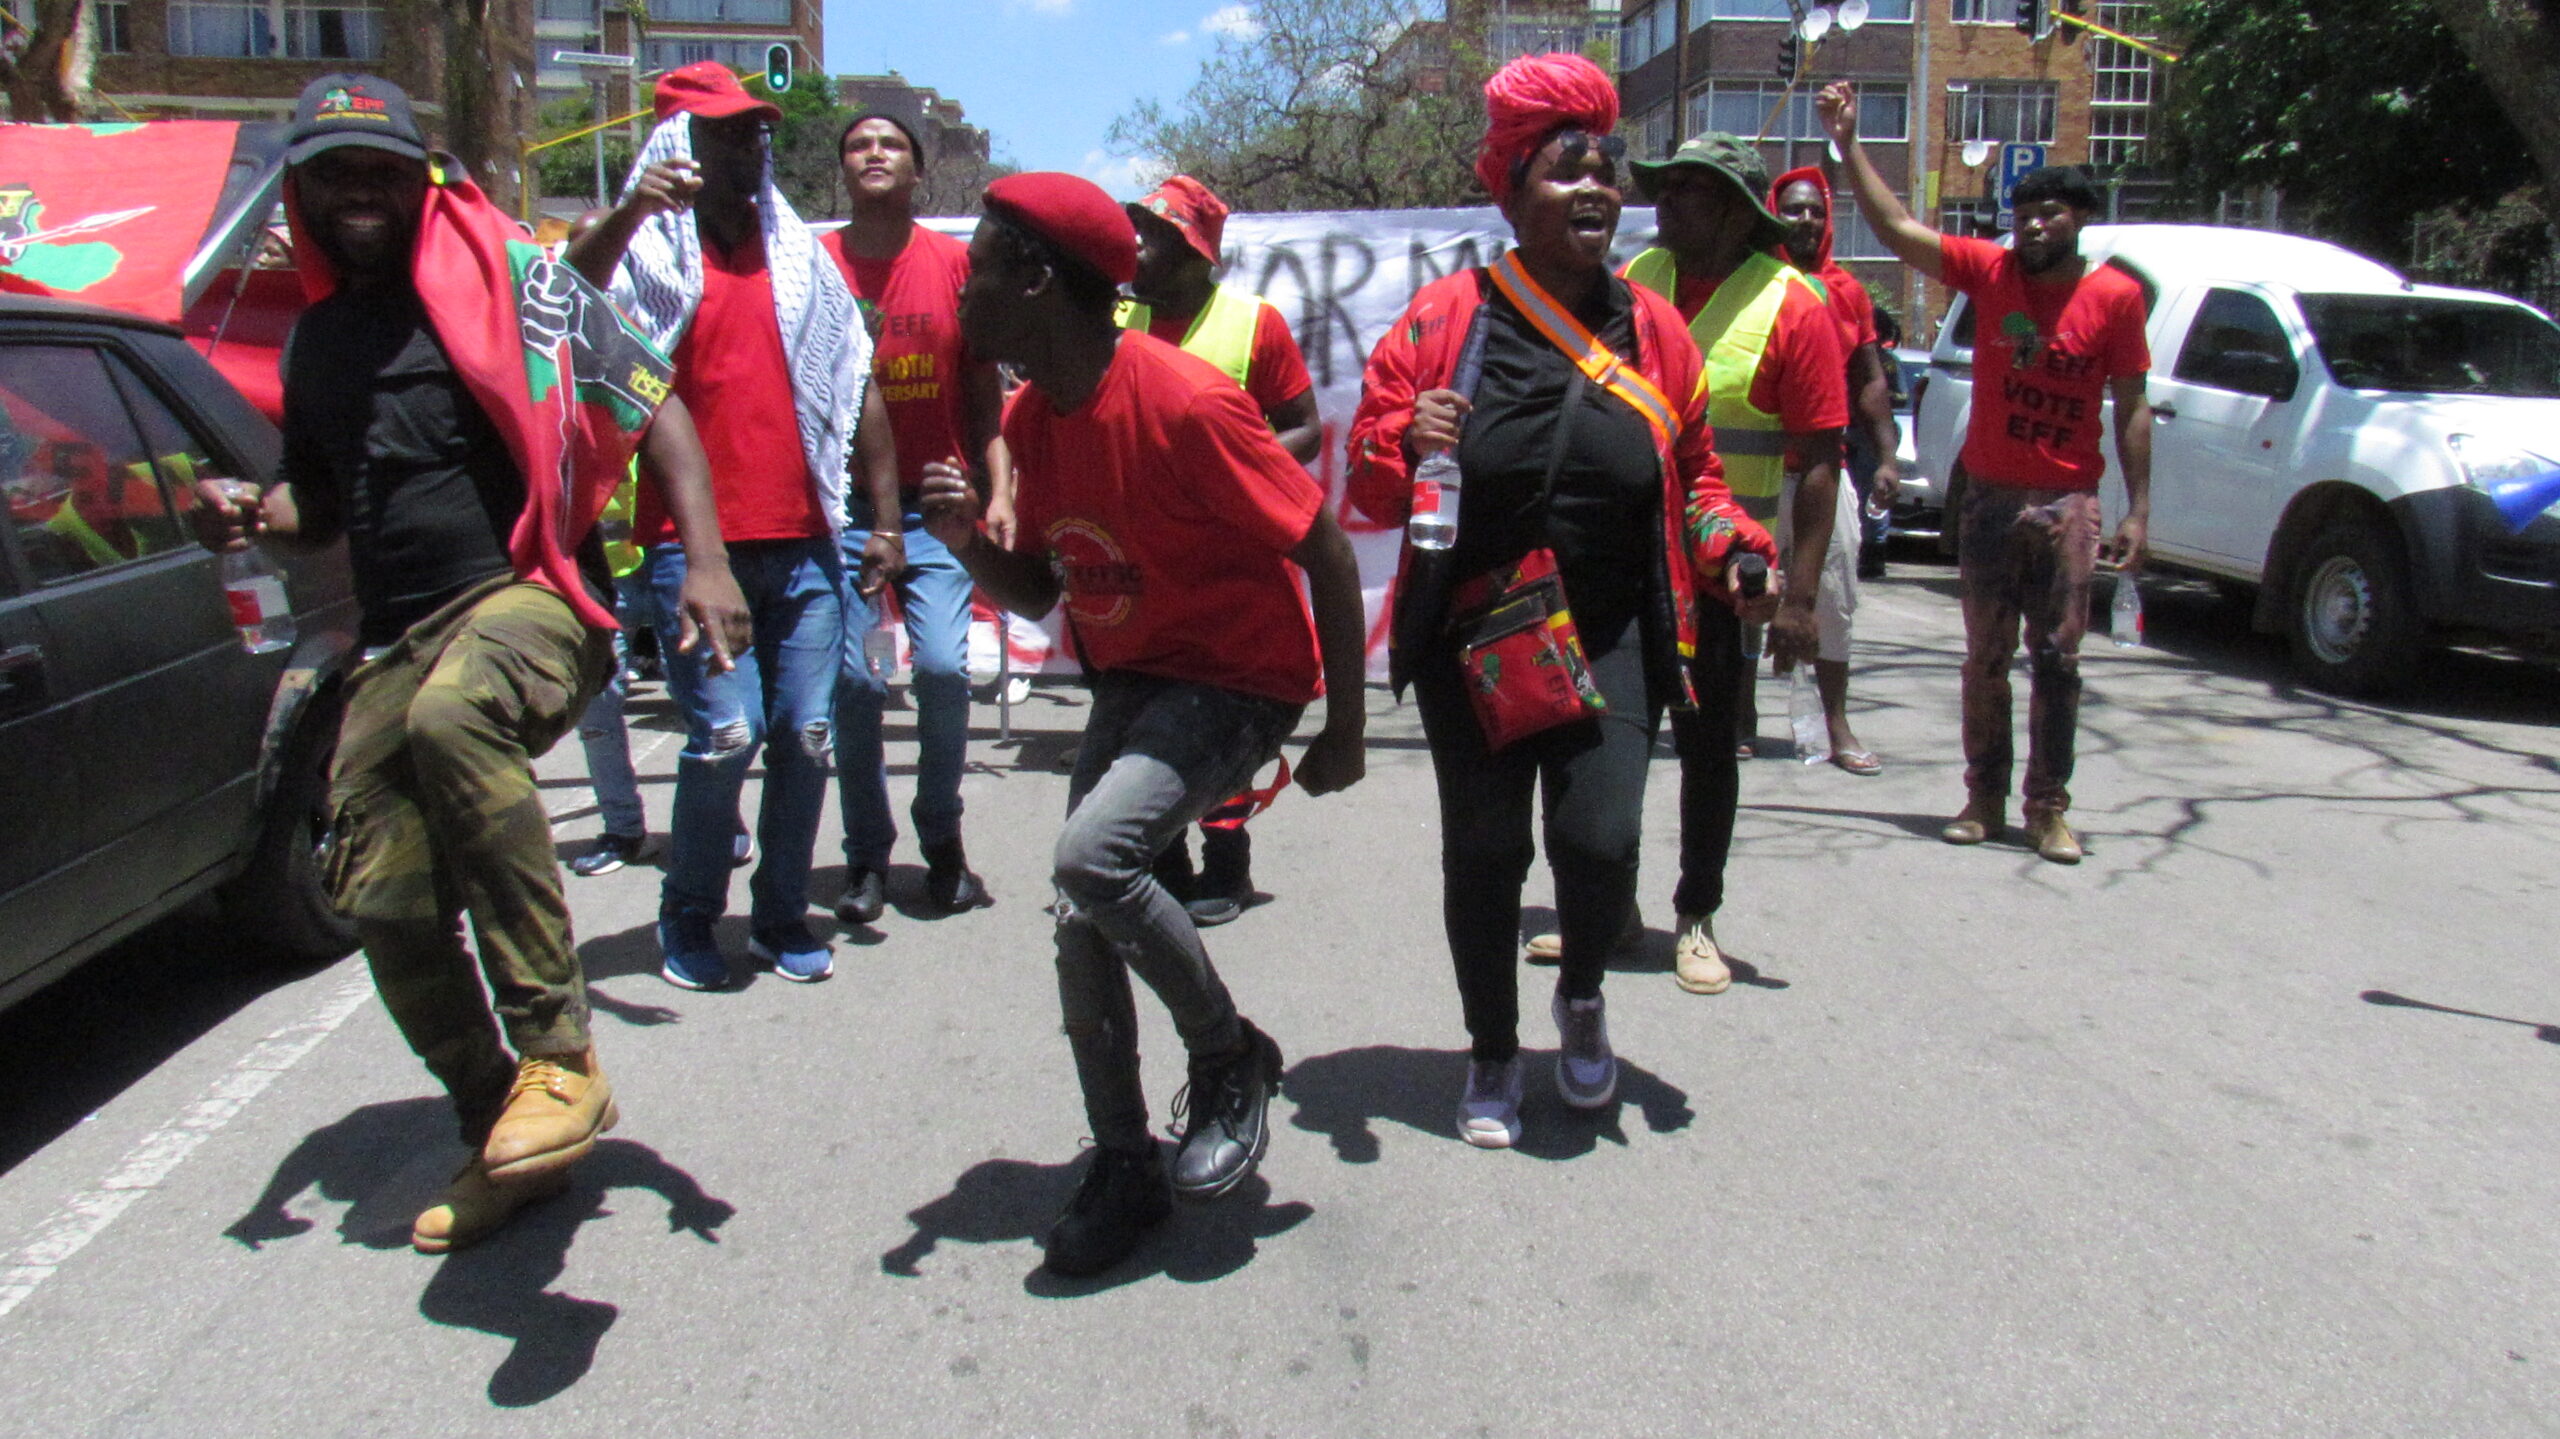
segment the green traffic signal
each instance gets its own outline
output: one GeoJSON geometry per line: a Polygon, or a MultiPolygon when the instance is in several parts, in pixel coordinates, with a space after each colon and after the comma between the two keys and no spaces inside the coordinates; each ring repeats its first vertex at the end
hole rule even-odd
{"type": "Polygon", "coordinates": [[[792,80],[791,46],[777,43],[768,46],[764,78],[769,91],[776,94],[787,92],[791,88],[792,80]]]}

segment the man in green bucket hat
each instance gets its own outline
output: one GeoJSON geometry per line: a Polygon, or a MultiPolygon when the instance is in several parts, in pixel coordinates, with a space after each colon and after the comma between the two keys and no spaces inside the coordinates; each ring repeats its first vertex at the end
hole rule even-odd
{"type": "MultiPolygon", "coordinates": [[[[1772,255],[1786,227],[1767,207],[1768,171],[1755,145],[1727,133],[1691,137],[1668,160],[1631,165],[1640,191],[1655,204],[1659,243],[1631,260],[1624,277],[1669,297],[1687,320],[1706,362],[1710,419],[1726,482],[1747,512],[1775,527],[1785,566],[1781,606],[1769,630],[1770,647],[1779,667],[1813,662],[1829,628],[1816,608],[1822,590],[1836,586],[1824,568],[1834,529],[1842,435],[1848,420],[1845,367],[1836,327],[1819,287],[1772,255]]],[[[1728,988],[1731,976],[1713,932],[1735,820],[1741,747],[1753,742],[1755,654],[1735,613],[1721,605],[1702,604],[1693,678],[1701,701],[1695,711],[1671,716],[1682,768],[1680,877],[1673,901],[1678,923],[1674,974],[1684,990],[1709,995],[1728,988]]]]}

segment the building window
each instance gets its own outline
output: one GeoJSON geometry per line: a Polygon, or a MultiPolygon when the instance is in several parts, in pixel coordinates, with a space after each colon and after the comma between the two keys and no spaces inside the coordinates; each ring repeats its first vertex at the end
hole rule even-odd
{"type": "Polygon", "coordinates": [[[100,53],[115,54],[130,53],[133,48],[131,33],[130,5],[127,0],[103,0],[97,7],[96,43],[100,53]]]}
{"type": "Polygon", "coordinates": [[[1588,24],[1544,22],[1499,22],[1487,27],[1488,63],[1498,66],[1520,56],[1558,52],[1581,53],[1606,32],[1588,24]]]}
{"type": "Polygon", "coordinates": [[[382,57],[381,11],[371,0],[322,4],[272,0],[268,3],[243,3],[239,0],[172,0],[168,17],[170,54],[201,57],[375,60],[382,57]]]}
{"type": "MultiPolygon", "coordinates": [[[[776,43],[789,43],[789,37],[778,36],[741,39],[730,37],[658,37],[649,39],[642,45],[641,68],[645,71],[662,71],[705,60],[717,60],[735,70],[762,71],[768,47],[776,43]]],[[[795,67],[800,63],[795,46],[795,67]]]]}
{"type": "Polygon", "coordinates": [[[596,22],[597,8],[596,0],[538,0],[537,16],[542,21],[571,21],[592,25],[596,22]]]}
{"type": "Polygon", "coordinates": [[[1950,0],[1950,19],[1957,23],[2010,23],[2014,21],[2014,5],[2007,6],[2009,14],[2000,13],[2003,8],[2002,0],[1950,0]]]}
{"type": "Polygon", "coordinates": [[[1998,229],[1996,203],[1991,197],[1968,199],[1948,199],[1941,207],[1939,230],[1943,234],[1996,240],[2002,232],[1998,229]]]}
{"type": "Polygon", "coordinates": [[[1673,134],[1674,109],[1671,103],[1667,101],[1657,105],[1638,118],[1630,128],[1630,159],[1656,161],[1668,158],[1674,145],[1673,134]]]}
{"type": "Polygon", "coordinates": [[[1675,0],[1659,0],[1656,4],[1640,10],[1622,22],[1620,28],[1620,70],[1630,71],[1659,55],[1673,49],[1677,43],[1675,0]]]}
{"type": "MultiPolygon", "coordinates": [[[[1781,82],[1711,80],[1705,88],[1693,93],[1690,102],[1690,132],[1719,131],[1745,137],[1759,136],[1772,141],[1821,141],[1826,139],[1815,114],[1813,93],[1803,86],[1791,91],[1781,82]]],[[[1861,82],[1859,86],[1860,139],[1873,143],[1899,143],[1908,139],[1909,100],[1907,91],[1899,85],[1861,82]]]]}
{"type": "Polygon", "coordinates": [[[1867,224],[1854,198],[1843,192],[1834,192],[1831,206],[1833,231],[1833,258],[1841,260],[1883,260],[1896,258],[1867,224]]]}
{"type": "Polygon", "coordinates": [[[2059,89],[2054,82],[1979,81],[1957,82],[1966,88],[1950,94],[1949,117],[1951,142],[1976,141],[2052,144],[2055,140],[2059,89]]]}
{"type": "Polygon", "coordinates": [[[791,23],[792,0],[653,0],[648,15],[650,22],[662,24],[707,23],[786,25],[791,23]]]}
{"type": "MultiPolygon", "coordinates": [[[[1693,28],[1714,20],[1771,20],[1792,21],[1797,15],[1789,0],[1691,0],[1693,28]]],[[[1914,0],[1870,0],[1868,21],[1907,22],[1913,18],[1914,0]]]]}
{"type": "MultiPolygon", "coordinates": [[[[2094,34],[2088,37],[2089,59],[2093,74],[2090,162],[2097,167],[2112,168],[2141,163],[2149,125],[2155,73],[2152,57],[2139,49],[2094,34]]],[[[2152,6],[2145,0],[2122,0],[2098,6],[2098,22],[2127,35],[2145,35],[2151,26],[2152,6]]]]}

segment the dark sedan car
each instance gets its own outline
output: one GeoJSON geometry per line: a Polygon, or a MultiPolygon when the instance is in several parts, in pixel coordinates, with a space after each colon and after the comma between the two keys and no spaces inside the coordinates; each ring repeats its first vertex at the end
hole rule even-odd
{"type": "Polygon", "coordinates": [[[0,1007],[13,1002],[134,930],[211,891],[252,952],[307,962],[348,953],[353,935],[328,904],[321,880],[326,768],[334,734],[337,683],[353,655],[354,613],[342,559],[331,553],[292,563],[286,576],[298,639],[271,652],[251,652],[214,556],[193,542],[186,519],[193,480],[225,477],[270,482],[280,452],[277,431],[171,327],[94,307],[0,295],[0,736],[0,1007]]]}

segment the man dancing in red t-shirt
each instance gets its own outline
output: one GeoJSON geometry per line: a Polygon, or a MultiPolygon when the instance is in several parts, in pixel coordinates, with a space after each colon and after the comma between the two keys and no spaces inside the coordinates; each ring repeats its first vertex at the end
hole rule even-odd
{"type": "Polygon", "coordinates": [[[1097,1274],[1124,1259],[1169,1212],[1166,1173],[1148,1130],[1128,969],[1134,968],[1170,1010],[1189,1056],[1188,1122],[1169,1188],[1189,1200],[1222,1196],[1249,1177],[1268,1143],[1267,1105],[1283,1066],[1276,1044],[1237,1012],[1187,912],[1150,871],[1157,853],[1271,760],[1317,694],[1327,696],[1325,724],[1297,766],[1298,783],[1320,796],[1363,776],[1363,618],[1356,561],[1317,484],[1280,444],[1248,395],[1210,364],[1113,322],[1117,288],[1135,275],[1138,246],[1128,214],[1092,182],[1061,174],[1022,174],[992,184],[970,251],[959,321],[972,352],[1015,366],[1028,382],[1004,418],[1017,485],[1015,537],[1002,546],[979,530],[979,494],[956,466],[929,465],[923,491],[925,522],[997,604],[1035,618],[1063,603],[1094,692],[1053,863],[1059,898],[1056,961],[1064,1022],[1097,1146],[1091,1166],[1048,1240],[1046,1265],[1062,1275],[1097,1274]]]}
{"type": "Polygon", "coordinates": [[[1844,81],[1825,88],[1816,104],[1824,126],[1842,152],[1861,209],[1873,230],[1901,260],[1969,295],[1978,310],[1970,428],[1959,460],[1968,478],[1958,525],[1967,654],[1963,670],[1963,731],[1969,802],[1941,833],[1950,844],[1979,844],[2004,829],[2012,756],[2009,673],[2023,619],[2032,675],[2024,807],[2031,840],[2045,860],[2077,864],[2083,849],[2065,821],[2079,698],[2078,647],[2087,623],[2089,581],[2099,547],[2102,403],[2110,394],[2129,507],[2106,553],[2130,584],[2144,561],[2149,504],[2151,411],[2144,393],[2149,362],[2145,304],[2138,284],[2119,270],[2090,266],[2077,250],[2080,231],[2099,209],[2095,189],[2075,171],[2048,167],[2022,178],[2014,193],[2016,247],[1938,234],[1912,219],[1858,144],[1855,89],[1844,81]]]}

